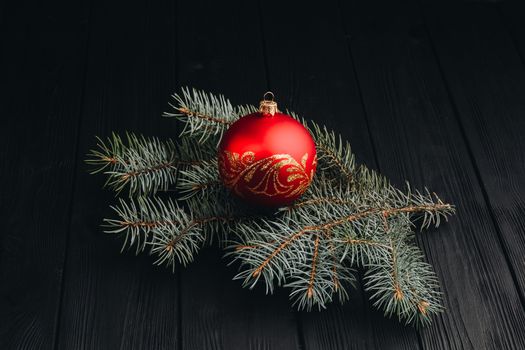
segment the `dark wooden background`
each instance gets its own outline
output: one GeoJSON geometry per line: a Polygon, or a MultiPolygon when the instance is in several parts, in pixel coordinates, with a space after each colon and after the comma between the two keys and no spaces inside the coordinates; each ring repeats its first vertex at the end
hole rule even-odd
{"type": "Polygon", "coordinates": [[[132,1],[81,0],[61,3],[14,1],[0,3],[1,48],[2,124],[0,155],[0,349],[525,349],[525,192],[525,11],[513,2],[355,1],[323,1],[316,4],[263,1],[138,0],[132,1]],[[281,105],[335,129],[350,140],[359,160],[379,170],[399,184],[407,179],[420,189],[424,184],[458,206],[457,216],[441,228],[420,235],[417,240],[441,280],[447,311],[434,320],[433,326],[420,330],[404,326],[372,309],[365,293],[357,289],[346,306],[332,305],[323,312],[294,312],[283,292],[266,297],[263,290],[247,291],[231,280],[236,269],[226,267],[217,248],[204,249],[195,263],[172,274],[168,269],[152,266],[150,257],[119,253],[121,242],[102,233],[100,224],[115,196],[101,188],[104,179],[88,175],[83,161],[96,135],[107,136],[112,131],[136,130],[148,135],[175,136],[175,124],[160,117],[172,92],[185,85],[227,95],[235,103],[257,103],[265,90],[272,89],[281,105]]]}

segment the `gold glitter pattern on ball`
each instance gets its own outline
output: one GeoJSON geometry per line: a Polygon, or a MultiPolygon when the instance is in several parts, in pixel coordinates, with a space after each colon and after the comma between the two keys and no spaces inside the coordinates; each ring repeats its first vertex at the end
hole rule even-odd
{"type": "MultiPolygon", "coordinates": [[[[223,181],[225,185],[239,195],[243,196],[243,189],[255,194],[271,197],[278,195],[283,196],[287,198],[301,195],[305,192],[311,181],[313,176],[313,171],[308,174],[306,170],[306,163],[308,159],[308,153],[304,154],[299,164],[290,154],[277,154],[256,161],[254,152],[247,151],[242,154],[227,151],[223,151],[219,156],[219,164],[221,169],[223,169],[223,181]]],[[[312,164],[318,163],[315,155],[312,164]]]]}

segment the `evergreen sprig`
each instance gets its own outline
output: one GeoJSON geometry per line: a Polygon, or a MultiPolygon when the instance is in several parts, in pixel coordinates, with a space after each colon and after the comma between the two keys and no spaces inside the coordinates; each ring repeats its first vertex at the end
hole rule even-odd
{"type": "Polygon", "coordinates": [[[206,142],[211,137],[218,137],[219,141],[225,129],[240,117],[258,111],[255,107],[250,105],[242,106],[232,106],[231,102],[222,95],[214,95],[186,87],[181,89],[181,93],[172,95],[173,101],[169,104],[173,111],[164,113],[164,117],[176,117],[184,123],[184,128],[180,136],[190,136],[198,138],[200,143],[206,142]]]}
{"type": "Polygon", "coordinates": [[[127,185],[131,194],[143,194],[160,190],[166,190],[169,185],[175,182],[176,169],[179,164],[177,157],[174,143],[170,140],[163,142],[156,138],[147,138],[128,133],[125,143],[119,135],[114,134],[105,141],[98,137],[98,149],[92,150],[88,156],[87,163],[97,167],[91,173],[104,172],[108,177],[106,184],[117,192],[122,191],[127,185]]]}
{"type": "Polygon", "coordinates": [[[172,111],[163,115],[177,118],[185,124],[178,141],[165,141],[128,134],[126,143],[115,134],[105,142],[99,139],[98,148],[90,153],[89,163],[95,167],[94,172],[106,173],[108,186],[118,192],[129,186],[130,198],[113,207],[117,218],[105,220],[106,232],[124,234],[124,248],[135,247],[137,253],[144,251],[156,256],[155,263],[174,267],[178,262],[184,265],[193,260],[200,247],[215,238],[228,249],[226,255],[239,266],[239,272],[234,278],[250,289],[262,282],[269,294],[277,287],[289,288],[293,304],[299,309],[323,308],[335,299],[343,302],[348,299],[347,288],[356,285],[355,269],[365,269],[363,284],[374,305],[388,316],[396,316],[401,321],[417,325],[429,324],[432,314],[442,311],[438,280],[414,241],[415,223],[419,220],[420,229],[439,224],[454,212],[454,207],[428,191],[413,191],[408,184],[404,191],[392,186],[386,178],[363,165],[357,165],[349,144],[342,137],[322,126],[302,120],[315,139],[318,156],[318,171],[307,192],[293,204],[270,212],[247,206],[236,199],[220,183],[216,154],[216,148],[225,129],[241,116],[257,110],[252,106],[234,106],[222,95],[214,95],[185,87],[180,94],[173,95],[172,111]],[[168,190],[175,202],[154,194],[168,190]]]}
{"type": "Polygon", "coordinates": [[[130,195],[145,195],[168,190],[170,186],[176,183],[178,171],[187,167],[199,164],[215,156],[215,149],[207,145],[198,144],[195,140],[186,138],[182,139],[177,144],[171,139],[161,141],[155,137],[147,137],[126,133],[125,141],[118,135],[114,133],[105,141],[98,137],[97,148],[90,151],[86,163],[93,166],[92,174],[103,172],[107,177],[106,185],[119,193],[128,186],[130,195]]]}
{"type": "Polygon", "coordinates": [[[150,198],[140,197],[127,201],[120,199],[118,205],[112,207],[119,219],[105,219],[106,233],[125,233],[123,248],[136,246],[136,253],[148,250],[150,254],[157,256],[156,264],[167,264],[174,269],[176,261],[184,265],[193,260],[193,256],[198,250],[204,238],[202,234],[202,227],[207,221],[203,218],[194,219],[192,215],[181,208],[171,200],[164,201],[157,197],[150,198]]]}
{"type": "Polygon", "coordinates": [[[325,126],[322,127],[313,122],[305,123],[310,130],[316,142],[316,148],[318,156],[318,162],[320,170],[325,173],[329,173],[330,178],[337,179],[340,185],[351,187],[355,185],[354,176],[356,169],[355,158],[349,143],[343,140],[341,136],[332,131],[328,130],[325,126]]]}

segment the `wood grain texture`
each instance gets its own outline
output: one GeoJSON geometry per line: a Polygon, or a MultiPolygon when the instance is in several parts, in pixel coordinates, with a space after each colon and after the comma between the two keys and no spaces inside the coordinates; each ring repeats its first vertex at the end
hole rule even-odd
{"type": "Polygon", "coordinates": [[[116,203],[115,194],[108,190],[100,190],[105,178],[88,174],[88,166],[83,163],[86,152],[95,145],[95,135],[106,137],[112,132],[136,131],[148,135],[166,135],[173,123],[160,117],[167,104],[170,90],[175,83],[175,44],[174,7],[171,1],[121,3],[98,1],[93,5],[85,99],[82,114],[81,135],[78,156],[80,160],[77,168],[70,238],[65,272],[64,293],[61,310],[58,349],[177,349],[179,344],[179,329],[178,286],[176,278],[168,269],[151,266],[153,259],[147,256],[135,257],[132,251],[120,255],[121,237],[113,237],[102,232],[102,217],[114,217],[108,205],[116,203]]]}
{"type": "MultiPolygon", "coordinates": [[[[201,251],[193,264],[181,271],[182,337],[183,349],[297,349],[300,342],[295,318],[285,293],[268,296],[264,295],[264,285],[252,291],[241,288],[241,281],[231,281],[237,270],[237,266],[226,267],[228,260],[220,258],[223,253],[219,247],[214,246],[201,251]]],[[[179,3],[179,16],[177,22],[180,29],[179,41],[180,59],[180,85],[186,85],[212,92],[224,94],[235,104],[257,104],[267,88],[261,35],[258,18],[258,9],[253,2],[238,3],[207,1],[186,1],[179,3]],[[199,13],[199,22],[206,26],[194,25],[195,19],[187,14],[199,13]]]]}
{"type": "MultiPolygon", "coordinates": [[[[442,284],[446,311],[429,327],[419,332],[423,348],[444,349],[520,348],[524,346],[525,334],[522,327],[525,317],[513,279],[500,243],[497,229],[492,219],[447,91],[426,31],[416,4],[395,4],[378,6],[361,4],[345,7],[351,46],[367,112],[382,172],[400,185],[407,178],[417,189],[425,185],[457,206],[457,216],[437,231],[424,233],[418,236],[418,242],[424,250],[428,260],[434,267],[442,284]]],[[[472,62],[468,48],[456,46],[456,51],[467,62],[472,62]]],[[[443,46],[451,45],[452,37],[462,35],[451,28],[451,37],[442,42],[443,46]]]]}
{"type": "Polygon", "coordinates": [[[525,36],[523,35],[525,32],[525,7],[523,2],[518,0],[508,0],[503,2],[498,3],[494,6],[489,8],[490,11],[494,11],[499,15],[499,19],[507,33],[503,33],[503,35],[508,34],[511,40],[516,47],[520,60],[525,67],[525,36]]]}
{"type": "Polygon", "coordinates": [[[459,113],[461,125],[474,158],[475,164],[494,217],[497,223],[506,253],[521,292],[522,304],[525,303],[525,223],[525,209],[523,198],[525,187],[525,142],[523,136],[525,132],[525,101],[523,91],[525,91],[525,68],[519,54],[501,20],[493,7],[481,4],[459,7],[453,15],[447,14],[445,23],[444,13],[431,7],[425,8],[425,14],[441,65],[455,105],[459,113]],[[467,26],[460,18],[468,13],[472,17],[467,26]]]}
{"type": "Polygon", "coordinates": [[[525,277],[524,200],[525,64],[524,13],[519,1],[441,2],[412,0],[408,2],[330,0],[314,5],[271,1],[222,2],[201,0],[121,1],[83,0],[75,3],[1,2],[0,111],[3,124],[0,145],[0,300],[0,349],[489,349],[525,349],[524,313],[525,277]],[[352,291],[351,300],[341,307],[336,302],[321,312],[294,312],[285,289],[266,297],[262,285],[251,292],[232,279],[237,266],[228,267],[218,246],[205,248],[188,268],[168,269],[152,266],[153,258],[120,252],[122,240],[102,233],[101,219],[112,215],[108,205],[117,202],[112,191],[100,189],[105,179],[88,174],[83,159],[95,142],[94,137],[127,130],[164,137],[177,135],[177,122],[159,117],[168,107],[169,95],[183,85],[226,95],[235,103],[256,103],[264,91],[272,89],[280,105],[336,130],[350,141],[359,161],[383,172],[399,185],[406,179],[420,189],[424,184],[458,207],[458,214],[447,224],[418,236],[418,241],[442,282],[446,309],[430,327],[417,331],[375,312],[362,288],[352,291]]]}
{"type": "MultiPolygon", "coordinates": [[[[364,162],[373,169],[376,165],[373,146],[370,141],[367,122],[362,107],[360,94],[354,76],[337,3],[333,1],[324,2],[323,6],[305,5],[299,9],[291,4],[277,2],[263,2],[269,8],[276,8],[280,10],[265,17],[263,25],[268,58],[269,76],[272,89],[275,93],[282,108],[293,110],[303,117],[314,120],[334,130],[350,141],[359,162],[364,162]]],[[[300,313],[301,324],[307,349],[361,349],[365,348],[390,349],[413,349],[419,347],[414,329],[402,326],[395,320],[386,320],[380,313],[375,311],[367,300],[368,296],[360,289],[352,292],[352,299],[342,306],[335,302],[321,312],[300,313]]]]}
{"type": "Polygon", "coordinates": [[[60,301],[60,289],[70,211],[84,73],[87,36],[88,3],[83,1],[72,7],[62,3],[45,5],[22,1],[14,3],[3,3],[1,41],[2,45],[1,64],[1,95],[2,137],[0,143],[0,218],[3,227],[0,236],[0,349],[52,349],[55,335],[55,322],[60,301]]]}

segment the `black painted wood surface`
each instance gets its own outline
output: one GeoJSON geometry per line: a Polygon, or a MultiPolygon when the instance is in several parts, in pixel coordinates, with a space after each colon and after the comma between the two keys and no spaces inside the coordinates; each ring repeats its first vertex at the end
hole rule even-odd
{"type": "Polygon", "coordinates": [[[0,219],[3,224],[0,239],[0,349],[525,349],[525,200],[525,122],[525,13],[518,2],[350,1],[293,4],[280,1],[241,2],[191,1],[116,1],[84,0],[74,3],[49,4],[26,1],[0,4],[2,93],[0,110],[5,126],[0,143],[0,219]],[[350,140],[359,161],[379,170],[401,186],[406,179],[419,188],[427,186],[458,206],[458,215],[439,229],[421,233],[417,240],[440,278],[447,310],[426,329],[406,327],[374,310],[361,288],[352,292],[350,301],[344,306],[333,304],[321,312],[296,312],[290,307],[285,291],[267,297],[261,287],[250,292],[231,279],[236,267],[227,267],[217,246],[204,249],[192,265],[174,271],[151,265],[151,257],[120,252],[120,240],[103,234],[99,224],[115,200],[113,193],[101,189],[103,179],[89,175],[83,160],[96,135],[107,136],[113,131],[127,130],[163,137],[177,135],[177,123],[160,117],[172,93],[184,85],[227,95],[235,103],[256,103],[264,91],[272,89],[282,106],[334,129],[350,140]]]}

